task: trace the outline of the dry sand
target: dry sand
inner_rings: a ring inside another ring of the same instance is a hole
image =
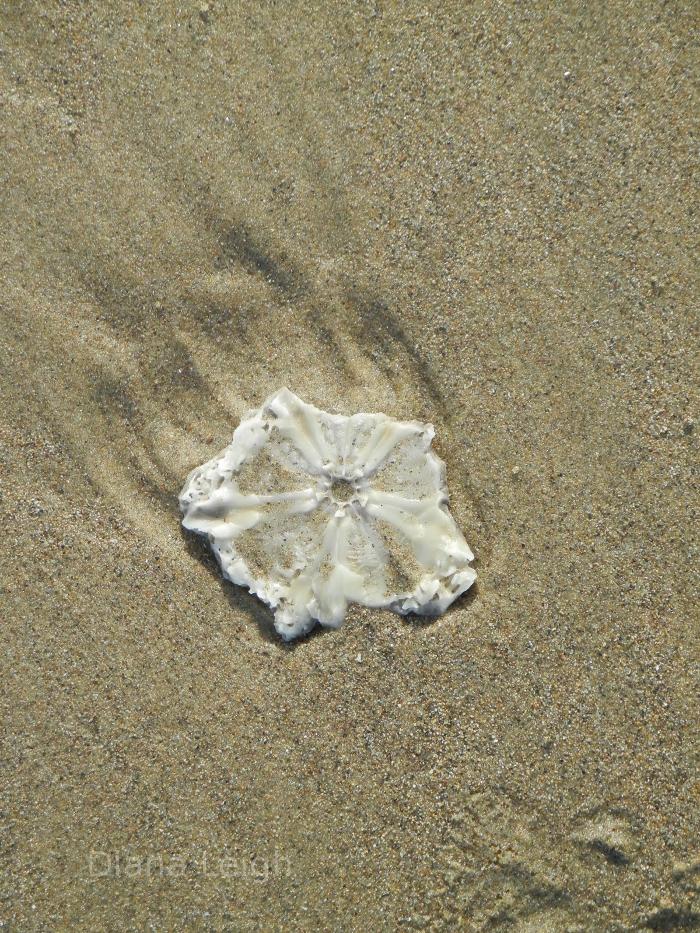
[[[10,930],[677,930],[700,924],[697,760],[697,305],[692,141],[695,7],[684,2],[542,3],[162,3],[5,0],[0,11],[1,132],[0,393],[3,782],[0,920]],[[389,613],[353,608],[344,628],[285,648],[273,635],[265,607],[222,580],[203,544],[180,531],[176,497],[188,470],[225,446],[241,414],[284,384],[312,403],[347,414],[362,409],[433,421],[448,471],[453,511],[478,556],[479,587],[433,624],[417,625]]]

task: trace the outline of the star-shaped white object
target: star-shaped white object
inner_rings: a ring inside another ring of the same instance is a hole
[[[235,431],[230,446],[190,474],[179,497],[184,527],[206,535],[227,579],[244,586],[274,609],[275,627],[285,641],[306,633],[318,622],[327,627],[340,627],[350,601],[373,607],[387,607],[399,613],[440,614],[475,581],[472,553],[448,510],[444,464],[430,448],[435,429],[429,424],[396,421],[382,414],[333,415],[317,409],[284,388],[269,397],[258,411],[250,413]]]

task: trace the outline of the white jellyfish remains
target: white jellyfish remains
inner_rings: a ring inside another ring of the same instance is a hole
[[[306,634],[316,623],[335,629],[342,624],[350,602],[406,614],[439,615],[474,583],[473,554],[448,509],[444,462],[431,450],[434,426],[416,421],[401,422],[378,413],[345,416],[323,412],[284,388],[270,396],[258,411],[253,411],[236,427],[231,444],[214,458],[190,473],[179,498],[185,528],[206,536],[227,580],[246,587],[272,608],[276,630],[285,641]]]

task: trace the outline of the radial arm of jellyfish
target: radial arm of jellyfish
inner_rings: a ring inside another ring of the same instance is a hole
[[[372,490],[368,493],[365,509],[373,518],[390,523],[410,544],[418,561],[426,567],[439,572],[448,572],[451,566],[473,559],[473,555],[450,514],[444,507],[444,497],[438,493],[430,500],[415,500],[392,494]]]
[[[322,423],[313,414],[310,406],[306,405],[296,396],[287,390],[281,390],[263,407],[274,419],[274,423],[278,431],[292,443],[305,459],[312,473],[320,473],[333,458],[334,454],[323,432]]]

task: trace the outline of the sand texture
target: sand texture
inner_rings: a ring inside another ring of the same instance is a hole
[[[697,773],[698,672],[698,335],[696,149],[697,6],[683,2],[565,3],[179,2],[8,0],[0,5],[0,551],[2,774],[0,789],[0,923],[2,930],[579,931],[688,930],[700,925],[700,786]],[[476,555],[477,585],[437,621],[413,620],[353,606],[343,628],[283,646],[262,603],[223,580],[205,542],[181,530],[176,497],[189,471],[225,448],[241,416],[283,385],[326,411],[376,411],[435,424],[437,454],[446,462],[451,511]]]

